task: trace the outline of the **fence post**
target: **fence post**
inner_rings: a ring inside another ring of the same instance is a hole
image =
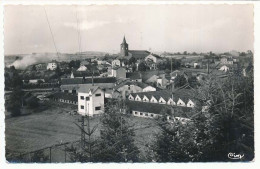
[[[66,161],[66,145],[64,143],[64,147],[65,157],[65,163]]]
[[[49,161],[51,164],[51,146],[49,152],[50,150],[49,154],[50,153],[49,155],[50,157]]]

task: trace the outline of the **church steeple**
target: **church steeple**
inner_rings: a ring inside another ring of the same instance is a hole
[[[122,44],[126,44],[125,36],[124,36]]]
[[[124,35],[123,41],[120,46],[120,54],[123,56],[128,56],[128,43],[127,45],[125,37]]]

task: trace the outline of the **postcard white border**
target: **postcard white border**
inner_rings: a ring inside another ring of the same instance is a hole
[[[1,54],[0,61],[0,83],[1,81],[0,88],[0,138],[0,167],[4,169],[10,169],[17,168],[22,169],[47,168],[58,169],[62,168],[75,169],[79,168],[88,167],[92,169],[99,168],[105,168],[112,169],[116,168],[120,169],[125,168],[137,168],[135,169],[144,168],[154,169],[161,168],[175,168],[204,169],[209,169],[207,168],[216,169],[222,168],[225,169],[249,169],[260,168],[259,155],[259,149],[260,141],[259,137],[260,127],[260,123],[257,121],[260,120],[259,114],[260,110],[260,97],[259,99],[260,90],[258,86],[260,86],[260,27],[260,2],[256,1],[181,1],[138,1],[140,0],[132,1],[104,1],[100,0],[92,1],[78,1],[74,0],[68,1],[59,0],[53,1],[31,0],[4,0],[0,2],[0,56]],[[87,164],[74,163],[68,164],[64,164],[60,163],[54,164],[8,164],[5,159],[5,141],[4,128],[5,130],[4,121],[4,54],[4,44],[3,40],[4,34],[3,23],[4,5],[20,5],[18,4],[29,5],[76,5],[74,4],[83,5],[90,5],[94,4],[99,5],[113,5],[118,4],[122,5],[133,4],[138,4],[145,5],[149,4],[153,5],[164,4],[231,4],[254,4],[254,30],[255,36],[254,50],[255,80],[255,148],[255,157],[254,162],[234,163],[218,163],[220,162],[212,163],[143,163],[127,164],[123,163],[119,164],[114,163],[94,164],[89,163]]]

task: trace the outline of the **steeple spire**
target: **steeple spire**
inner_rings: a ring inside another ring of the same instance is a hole
[[[125,36],[124,34],[123,42],[121,43],[125,44],[126,42]]]

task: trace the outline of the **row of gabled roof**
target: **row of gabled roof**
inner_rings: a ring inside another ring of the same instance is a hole
[[[153,96],[158,102],[162,97],[167,103],[171,98],[176,104],[180,98],[186,105],[189,101],[191,99],[194,104],[195,102],[193,98],[194,98],[191,93],[192,93],[192,90],[190,89],[180,89],[182,90],[177,90],[173,92],[167,90],[153,91],[149,92],[133,93],[129,94],[134,98],[136,98],[138,95],[142,100],[145,96],[146,97],[150,100],[151,100]]]
[[[131,101],[127,100],[129,101],[126,101],[126,105],[127,105],[130,111],[135,111],[151,113],[157,114],[161,114],[165,113],[170,115],[172,116],[179,117],[188,118],[192,116],[192,110],[190,107],[186,107],[172,106],[165,104],[155,104],[143,102],[139,102]]]

